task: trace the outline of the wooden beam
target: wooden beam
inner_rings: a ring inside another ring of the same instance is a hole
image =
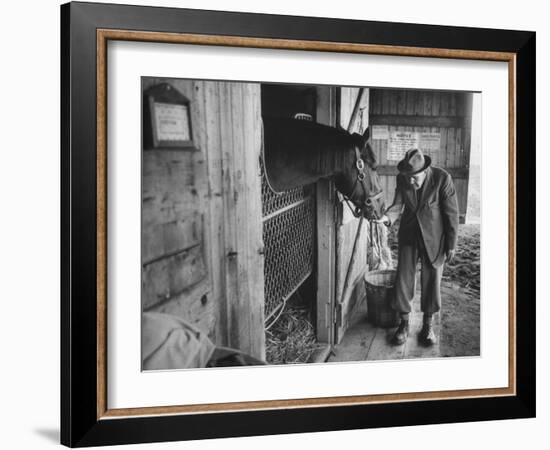
[[[357,96],[351,116],[349,123],[347,127],[347,132],[352,133],[355,127],[355,125],[363,98],[365,92],[365,88],[360,88],[358,93]]]
[[[465,123],[465,117],[457,116],[453,117],[445,116],[408,115],[407,115],[381,114],[383,115],[371,115],[369,118],[369,125],[407,126],[418,127],[459,128],[463,128]]]

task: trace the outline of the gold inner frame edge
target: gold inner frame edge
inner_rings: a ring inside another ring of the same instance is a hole
[[[109,29],[98,29],[96,33],[97,87],[96,99],[97,115],[97,219],[97,392],[97,419],[113,419],[125,417],[228,412],[358,405],[417,401],[509,396],[516,394],[516,213],[516,148],[515,141],[516,119],[516,53],[452,49],[396,46],[318,41],[310,41],[232,36],[153,32]],[[107,232],[106,228],[107,194],[106,176],[107,170],[107,42],[110,40],[226,46],[256,48],[355,53],[401,56],[483,60],[508,62],[509,84],[509,155],[509,324],[509,354],[508,387],[480,389],[418,392],[391,394],[310,398],[185,405],[108,409],[107,400],[107,304],[106,288],[107,274]]]

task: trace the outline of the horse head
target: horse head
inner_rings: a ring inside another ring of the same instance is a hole
[[[381,218],[385,209],[385,204],[383,192],[380,179],[377,170],[377,158],[369,143],[369,128],[362,135],[355,133],[351,134],[353,150],[348,153],[345,164],[340,172],[335,175],[334,179],[337,190],[348,200],[354,205],[354,214],[357,218],[362,215],[369,220]]]
[[[332,178],[338,191],[354,205],[354,214],[358,217],[362,215],[369,220],[381,217],[384,211],[384,203],[380,180],[376,170],[376,157],[368,142],[369,135],[368,130],[363,134],[349,133],[345,130],[303,120],[263,118],[263,147],[262,157],[267,182],[273,191],[280,192],[315,182],[322,178]]]

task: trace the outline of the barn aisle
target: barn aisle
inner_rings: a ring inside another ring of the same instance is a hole
[[[440,348],[441,336],[441,330],[439,314],[434,317],[434,330],[438,339],[438,343],[431,347],[424,347],[418,343],[417,335],[422,325],[422,313],[420,309],[420,293],[418,290],[413,302],[413,311],[410,317],[410,334],[406,343],[400,346],[394,346],[390,344],[390,340],[396,328],[387,329],[376,327],[367,321],[366,301],[362,302],[355,314],[351,325],[340,343],[334,347],[334,352],[326,362],[362,361],[407,359],[420,358],[436,358],[441,356]]]

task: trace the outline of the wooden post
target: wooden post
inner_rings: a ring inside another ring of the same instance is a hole
[[[334,186],[332,180],[320,180],[317,184],[316,194],[317,206],[317,324],[317,341],[333,345],[334,329],[333,311],[335,302],[335,279],[336,239],[335,228],[336,218],[335,211]],[[334,126],[336,122],[336,93],[334,88],[320,87],[317,91],[317,122]]]

